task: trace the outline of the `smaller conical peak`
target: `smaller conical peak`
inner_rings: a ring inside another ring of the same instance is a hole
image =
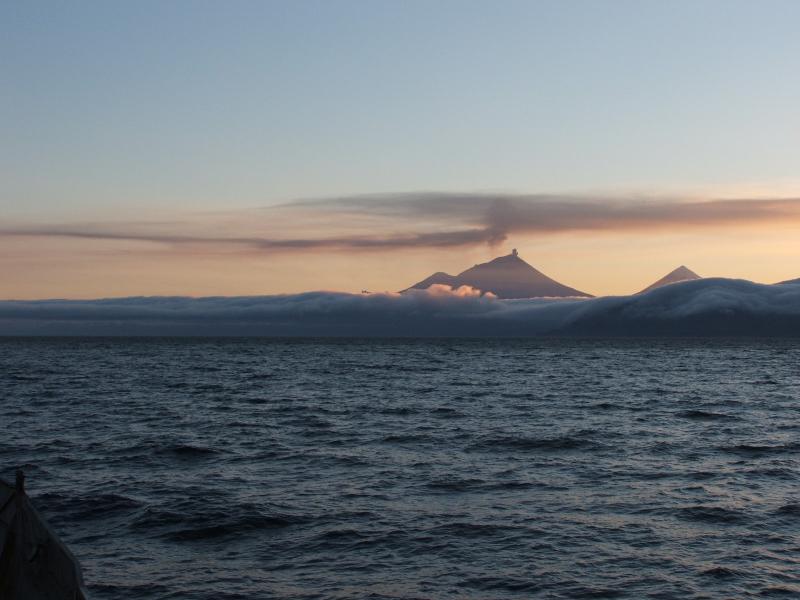
[[[681,265],[670,273],[669,275],[682,276],[693,279],[695,278],[699,278],[701,277],[684,265]]]
[[[697,274],[683,265],[680,266],[640,292],[642,293],[665,286],[670,284],[693,280],[701,279],[701,277]]]

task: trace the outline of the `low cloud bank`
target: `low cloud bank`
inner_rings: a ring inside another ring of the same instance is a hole
[[[325,336],[643,336],[800,336],[800,284],[763,285],[741,280],[709,279],[675,284],[642,295],[588,299],[551,299],[501,300],[465,287],[454,291],[443,285],[401,294],[351,294],[331,292],[314,292],[292,295],[248,297],[145,297],[93,300],[0,301],[0,335],[68,335]]]

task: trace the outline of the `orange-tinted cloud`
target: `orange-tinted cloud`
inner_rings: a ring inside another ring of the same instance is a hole
[[[227,229],[237,231],[231,235],[220,235],[213,219],[200,223],[195,222],[149,225],[141,223],[86,224],[34,226],[17,225],[0,227],[0,235],[135,241],[172,245],[196,245],[211,249],[224,246],[267,252],[321,250],[392,250],[408,248],[450,248],[500,244],[512,234],[546,235],[574,231],[618,232],[673,228],[741,226],[770,222],[800,221],[800,198],[688,199],[651,199],[596,196],[427,193],[412,193],[375,196],[360,196],[296,202],[238,215],[239,228],[227,221]],[[301,231],[302,235],[291,236],[292,231]]]

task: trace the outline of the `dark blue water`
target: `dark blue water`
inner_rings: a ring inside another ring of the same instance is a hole
[[[685,598],[800,597],[800,346],[796,342],[656,341],[447,341],[91,340],[0,340],[0,472],[10,479],[16,466],[25,466],[35,504],[81,560],[94,599],[373,598]]]

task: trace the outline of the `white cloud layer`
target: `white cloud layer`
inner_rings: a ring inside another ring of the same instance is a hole
[[[0,301],[0,335],[158,335],[283,336],[529,336],[552,335],[591,336],[706,336],[800,336],[800,284],[762,285],[743,280],[706,279],[667,286],[642,295],[588,299],[550,299],[502,300],[466,287],[452,290],[443,285],[401,294],[352,294],[332,292],[312,292],[294,295],[239,297],[136,297],[119,299],[10,301]]]

